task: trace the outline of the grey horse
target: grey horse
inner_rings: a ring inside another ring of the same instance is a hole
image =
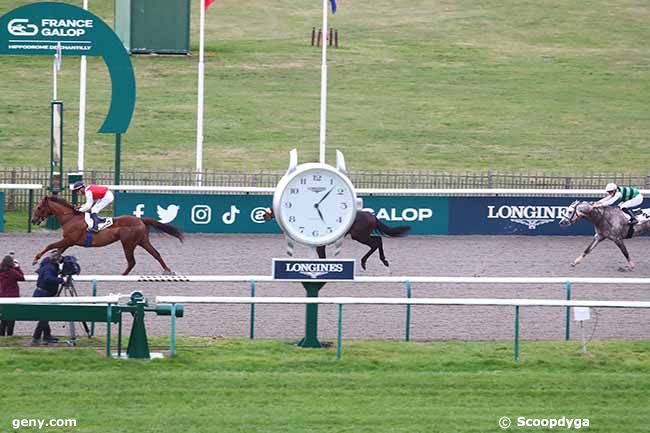
[[[619,207],[593,207],[591,203],[587,202],[574,201],[568,208],[564,216],[560,221],[560,225],[567,226],[574,224],[582,218],[589,220],[594,226],[596,232],[592,241],[582,254],[575,259],[571,266],[577,266],[586,255],[590,253],[600,242],[606,239],[612,240],[619,248],[627,260],[628,268],[632,270],[634,265],[624,244],[623,239],[629,238],[640,233],[650,230],[650,220],[646,220],[630,227],[627,216]]]

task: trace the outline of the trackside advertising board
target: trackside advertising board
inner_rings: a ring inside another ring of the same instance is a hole
[[[441,235],[448,234],[448,227],[449,199],[445,197],[421,196],[374,196],[363,196],[363,209],[376,215],[381,222],[391,227],[407,225],[412,227],[408,234],[419,235]]]
[[[169,223],[188,233],[281,233],[279,226],[273,221],[265,222],[263,218],[264,210],[272,206],[272,196],[267,195],[225,194],[159,194],[118,192],[116,198],[116,208],[115,215],[131,215],[152,218],[164,223]]]
[[[226,194],[182,194],[117,192],[116,196],[115,215],[132,215],[151,218],[175,225],[185,232],[194,233],[282,233],[275,221],[265,222],[263,218],[264,210],[272,207],[272,195]],[[448,199],[444,197],[400,196],[366,196],[364,200],[364,209],[375,213],[382,222],[390,226],[411,225],[411,234],[447,234],[448,208]]]
[[[458,235],[472,235],[476,234],[487,235],[594,235],[594,229],[591,223],[587,221],[580,221],[571,227],[560,227],[559,222],[564,215],[566,210],[573,200],[565,197],[450,197],[449,234]]]
[[[574,198],[569,197],[461,197],[363,195],[363,210],[374,213],[381,222],[392,227],[407,225],[411,226],[410,235],[593,235],[594,229],[590,222],[583,221],[566,228],[560,226],[559,222]],[[275,221],[263,221],[264,209],[272,207],[272,195],[238,194],[198,194],[117,192],[115,215],[132,215],[151,218],[174,225],[188,233],[260,233],[277,234],[282,233]]]

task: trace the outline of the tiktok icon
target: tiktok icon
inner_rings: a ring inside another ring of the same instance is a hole
[[[231,211],[225,212],[222,216],[222,220],[224,224],[230,225],[234,223],[235,223],[237,216],[240,212],[240,211],[235,205],[231,205],[230,210]]]

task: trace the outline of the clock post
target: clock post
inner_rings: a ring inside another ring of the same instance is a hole
[[[318,304],[306,304],[305,336],[297,344],[297,346],[305,348],[321,348],[323,346],[318,339],[317,335],[318,331]],[[307,297],[318,297],[320,289],[327,283],[324,282],[301,282],[307,293]]]
[[[276,188],[273,199],[273,210],[277,223],[286,235],[288,247],[287,252],[292,257],[294,242],[307,246],[311,257],[307,259],[282,260],[274,258],[274,278],[301,282],[307,293],[307,297],[318,297],[320,291],[327,281],[354,279],[354,260],[329,260],[316,258],[316,248],[335,243],[339,251],[341,241],[355,220],[357,209],[361,207],[353,186],[346,174],[344,157],[341,152],[337,150],[337,168],[323,163],[307,163],[298,165],[297,150],[293,149],[290,153],[289,169]],[[322,348],[317,336],[318,320],[318,304],[306,304],[305,336],[297,345],[306,348]]]

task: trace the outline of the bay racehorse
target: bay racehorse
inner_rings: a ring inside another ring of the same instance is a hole
[[[650,230],[650,219],[638,223],[632,226],[629,225],[628,217],[619,207],[593,207],[591,203],[587,202],[574,201],[567,209],[565,215],[560,221],[560,225],[567,226],[574,224],[583,218],[589,220],[594,226],[596,232],[592,241],[582,254],[575,259],[571,266],[577,266],[584,258],[588,254],[603,240],[608,239],[614,242],[618,247],[626,258],[629,270],[634,269],[634,264],[630,257],[623,240]]]
[[[397,237],[405,237],[411,226],[405,226],[391,227],[384,224],[373,214],[368,211],[357,211],[355,219],[347,234],[354,240],[370,247],[370,249],[361,259],[361,266],[365,271],[368,258],[377,250],[379,250],[380,259],[387,268],[389,264],[384,254],[382,236]],[[319,258],[326,258],[325,246],[321,246],[317,248],[317,253]],[[273,210],[267,209],[264,215],[264,219],[268,221],[274,217]]]
[[[64,199],[55,195],[42,197],[32,215],[32,223],[37,225],[51,215],[55,216],[63,231],[63,237],[60,241],[49,244],[33,258],[36,263],[48,250],[57,249],[62,253],[71,246],[77,246],[100,247],[111,244],[117,241],[121,242],[128,265],[122,275],[127,275],[135,265],[134,251],[136,246],[141,246],[158,261],[166,273],[172,272],[166,264],[159,253],[149,241],[149,227],[153,227],[177,238],[182,242],[183,236],[179,229],[169,224],[162,223],[150,218],[140,218],[129,215],[113,218],[113,224],[100,232],[91,234],[87,240],[87,227],[83,213],[77,211],[75,207]]]

